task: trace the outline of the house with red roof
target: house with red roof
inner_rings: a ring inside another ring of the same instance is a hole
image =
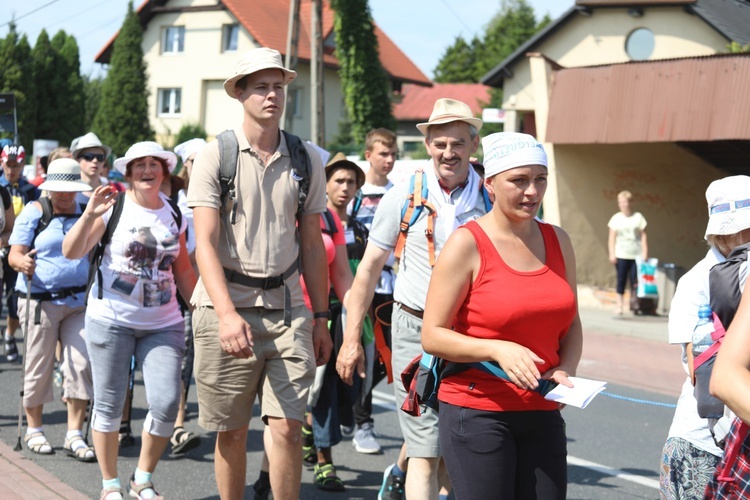
[[[409,158],[412,154],[424,151],[424,136],[416,129],[416,124],[427,122],[432,112],[436,100],[440,98],[449,98],[461,101],[469,105],[474,115],[481,118],[483,109],[489,104],[491,87],[482,84],[466,83],[435,83],[430,87],[413,84],[404,84],[399,99],[393,106],[393,113],[398,123],[397,131],[398,141],[398,147],[402,157]]]
[[[242,120],[241,107],[224,93],[223,81],[234,74],[234,64],[242,52],[260,46],[273,48],[285,55],[288,29],[290,2],[285,0],[145,0],[136,10],[144,31],[143,42],[144,59],[148,64],[150,121],[159,141],[169,146],[183,124],[200,124],[211,137]],[[312,113],[310,103],[311,1],[301,1],[297,78],[288,88],[291,106],[287,110],[286,129],[306,139],[310,139],[310,120]],[[340,64],[334,55],[333,13],[328,2],[324,1],[322,18],[324,43],[323,74],[325,113],[323,121],[326,141],[338,134],[339,123],[345,119],[346,113],[338,70]],[[390,78],[394,92],[399,92],[404,84],[430,86],[431,82],[376,24],[375,33],[378,41],[381,61]],[[96,62],[109,63],[116,33],[96,55]]]

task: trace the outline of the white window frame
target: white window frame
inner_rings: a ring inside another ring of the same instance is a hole
[[[162,40],[162,54],[169,55],[181,54],[184,53],[185,35],[185,26],[168,26],[163,29]]]
[[[181,88],[171,87],[173,88],[159,88],[157,92],[158,97],[157,100],[157,116],[162,117],[177,117],[181,116]],[[168,107],[167,111],[163,111],[165,103]]]
[[[288,97],[291,97],[292,110],[292,117],[298,119],[303,117],[303,107],[304,95],[303,88],[299,87],[293,87],[288,90]]]
[[[239,24],[226,24],[222,26],[222,52],[236,52],[239,47]],[[234,48],[230,47],[230,43],[233,41],[234,43]]]

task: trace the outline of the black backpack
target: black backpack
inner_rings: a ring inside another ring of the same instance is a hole
[[[123,210],[126,192],[119,192],[117,196],[111,216],[108,222],[104,233],[100,241],[90,253],[90,263],[86,296],[87,300],[95,279],[98,283],[98,299],[103,299],[102,280],[102,274],[100,268],[106,246],[110,243],[114,232],[116,228]],[[171,208],[172,214],[179,230],[182,224],[182,214],[180,209],[174,201],[167,197],[167,200]]]

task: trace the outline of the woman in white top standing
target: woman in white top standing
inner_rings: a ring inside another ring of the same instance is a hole
[[[617,274],[617,306],[616,313],[621,316],[624,311],[624,293],[628,279],[630,280],[631,288],[636,279],[636,259],[640,257],[645,261],[648,255],[648,249],[646,231],[647,221],[641,213],[633,211],[631,207],[632,195],[629,191],[622,191],[617,196],[618,206],[620,211],[612,216],[608,222],[609,232],[608,248],[610,262],[615,265]]]
[[[174,153],[166,151],[155,142],[140,142],[131,146],[124,158],[118,158],[113,166],[124,175],[130,187],[122,195],[122,212],[106,248],[89,296],[86,317],[87,346],[91,362],[94,386],[94,407],[92,419],[93,440],[103,478],[102,500],[122,499],[122,490],[117,473],[118,433],[127,390],[130,359],[134,355],[142,369],[149,410],[143,425],[142,442],[137,468],[130,480],[130,496],[141,499],[162,499],[154,489],[151,476],[172,435],[180,400],[181,364],[185,348],[183,321],[176,298],[178,290],[185,297],[191,297],[196,279],[186,251],[185,234],[186,220],[175,212],[168,199],[160,190],[161,181],[174,169],[177,161]],[[94,191],[83,215],[67,234],[63,243],[63,252],[67,258],[80,258],[93,249],[102,239],[109,221],[115,211],[118,194],[109,186],[99,186]]]

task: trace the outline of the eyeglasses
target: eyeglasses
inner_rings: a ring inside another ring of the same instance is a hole
[[[84,153],[79,156],[79,158],[83,158],[85,160],[89,162],[91,162],[95,159],[99,161],[99,162],[103,162],[105,160],[106,156],[103,154]]]
[[[747,200],[732,201],[713,206],[710,209],[710,215],[747,208],[750,207],[750,199],[745,199]]]

